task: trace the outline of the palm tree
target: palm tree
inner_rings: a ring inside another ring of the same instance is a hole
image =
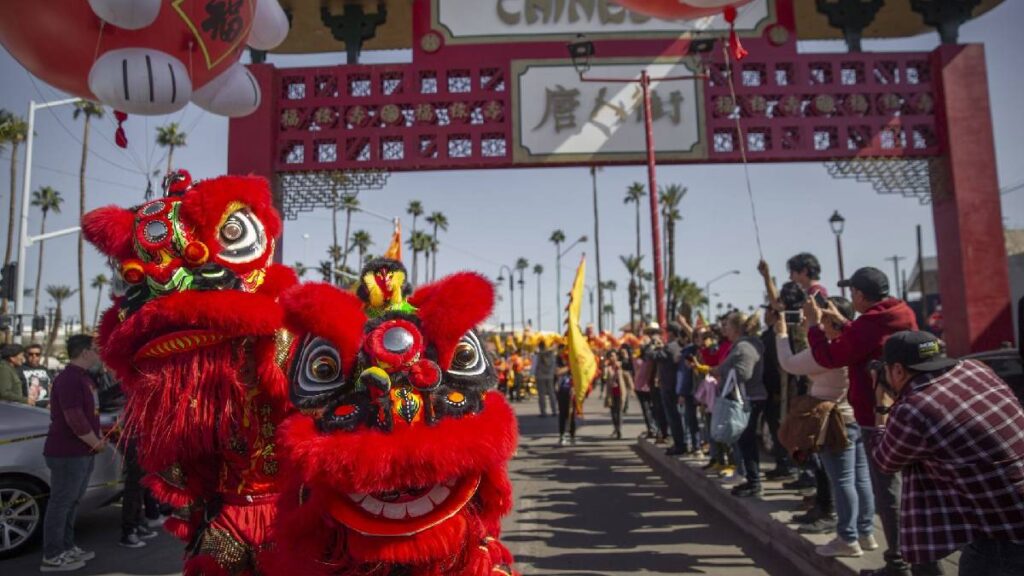
[[[545,270],[541,264],[535,264],[532,270],[536,277],[537,295],[537,330],[541,331],[541,276]]]
[[[669,317],[674,318],[677,312],[690,319],[692,311],[707,303],[707,297],[699,286],[691,280],[687,278],[674,277],[670,278],[668,294]]]
[[[641,298],[642,302],[647,302],[648,306],[646,317],[641,305],[641,321],[646,323],[650,317],[654,316],[653,303],[653,299],[652,297],[655,293],[653,285],[653,272],[645,270],[641,270],[637,273],[641,282],[641,287],[643,287],[643,282],[647,282],[647,289],[641,291]]]
[[[599,286],[601,293],[608,292],[610,293],[605,301],[606,302],[610,303],[614,301],[614,293],[617,289],[617,284],[613,279],[599,283]],[[610,321],[613,332],[616,329],[614,325],[614,317]],[[602,311],[607,308],[608,304],[604,304],[599,307]]]
[[[614,327],[615,322],[614,315],[615,309],[613,303],[607,303],[602,308],[603,315],[608,318],[609,324]]]
[[[328,247],[327,251],[328,255],[331,259],[329,263],[330,276],[326,281],[336,285],[338,284],[338,276],[337,272],[339,264],[338,263],[342,256],[342,248],[336,244]]]
[[[336,210],[344,210],[346,214],[345,242],[341,266],[343,270],[346,267],[348,254],[350,250],[350,235],[351,217],[353,212],[359,209],[360,203],[357,197],[357,193],[343,195],[337,205]]]
[[[675,276],[675,225],[682,217],[678,207],[688,190],[676,183],[662,189],[659,196],[662,215],[665,222],[666,254],[668,261],[667,277],[670,283]]]
[[[24,142],[28,135],[28,123],[20,117],[5,110],[0,110],[0,147],[10,145],[11,156],[10,167],[10,196],[8,217],[7,238],[4,261],[5,266],[11,262],[14,239],[14,233],[16,213],[17,160],[19,146]],[[0,314],[7,314],[8,303],[5,298],[0,298]]]
[[[310,269],[301,262],[297,261],[293,264],[293,269],[297,277],[301,279],[308,271]]]
[[[168,148],[166,173],[170,173],[172,169],[173,154],[176,148],[186,146],[186,140],[187,134],[180,129],[179,123],[173,122],[168,125],[157,127],[157,136],[156,143],[161,147]]]
[[[98,321],[102,299],[103,287],[109,284],[109,280],[105,274],[100,273],[92,279],[90,286],[93,288],[98,290],[97,295],[97,301],[94,313],[94,318],[93,327],[98,326]]]
[[[102,105],[91,101],[81,100],[74,104],[73,119],[84,118],[82,145],[82,150],[79,174],[80,195],[79,200],[79,222],[83,219],[85,212],[86,197],[85,178],[89,143],[90,123],[92,118],[103,118],[104,112]],[[84,234],[78,234],[78,289],[80,314],[79,315],[84,328],[84,322],[86,315],[84,290],[85,286],[84,267]]]
[[[431,247],[431,243],[432,239],[430,235],[418,230],[412,233],[407,241],[407,243],[413,253],[413,285],[418,285],[417,264],[419,253],[423,252],[426,253]]]
[[[363,269],[364,258],[369,247],[373,243],[369,232],[362,230],[357,230],[352,235],[351,243],[353,249],[357,250],[359,257],[359,270]]]
[[[561,244],[565,242],[566,238],[564,232],[560,229],[556,229],[551,234],[548,240],[556,246],[556,264],[555,268],[556,276],[556,332],[562,330],[561,323],[561,311],[560,299],[561,295],[560,278],[560,270]]]
[[[46,220],[49,212],[60,213],[60,207],[64,200],[60,192],[48,186],[43,186],[32,193],[31,205],[41,208],[42,214],[40,235],[45,233]],[[38,316],[41,297],[41,280],[44,258],[45,239],[39,242],[37,274],[33,296],[33,317]],[[33,341],[36,333],[32,332]]]
[[[639,285],[637,281],[637,274],[640,268],[642,257],[627,255],[620,255],[620,260],[627,270],[630,279],[628,289],[628,295],[630,319],[630,327],[638,334],[636,330],[636,309],[639,299]]]
[[[636,181],[628,187],[626,195],[623,201],[626,204],[635,203],[636,233],[636,249],[635,254],[637,258],[641,257],[641,238],[640,225],[641,221],[640,216],[640,201],[646,194],[644,185]]]
[[[58,330],[62,323],[62,319],[63,305],[64,301],[72,296],[75,292],[69,286],[63,285],[48,285],[45,290],[51,298],[56,302],[56,308],[54,318],[47,341],[45,352],[45,356],[50,357],[52,353]]]
[[[433,226],[432,234],[434,258],[432,263],[431,276],[431,281],[436,280],[436,266],[437,260],[436,255],[436,251],[439,244],[438,237],[438,230],[447,231],[449,223],[446,216],[441,212],[436,211],[429,215],[425,220]]]
[[[417,200],[411,200],[408,204],[406,212],[413,217],[413,222],[411,230],[411,234],[416,232],[416,223],[418,217],[424,214],[424,209],[421,202]]]
[[[333,268],[331,260],[323,260],[319,262],[317,271],[321,275],[322,281],[328,283],[332,283],[333,273]]]
[[[520,300],[521,322],[521,329],[525,330],[526,325],[525,316],[525,285],[524,274],[529,265],[528,259],[520,257],[516,260],[515,269],[519,271]]]

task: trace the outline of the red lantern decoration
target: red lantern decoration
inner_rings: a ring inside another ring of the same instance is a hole
[[[248,71],[238,60],[246,45],[265,51],[283,41],[288,31],[288,19],[276,0],[211,0],[203,3],[180,0],[95,0],[67,2],[41,2],[37,0],[0,0],[0,43],[35,76],[72,95],[99,102],[130,114],[157,115],[178,111],[191,101],[212,113],[239,117],[255,111],[260,101],[259,89]]]

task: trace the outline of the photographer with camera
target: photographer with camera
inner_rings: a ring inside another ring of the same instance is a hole
[[[1005,576],[1024,574],[1024,411],[1010,387],[983,364],[970,360],[959,361],[946,357],[944,344],[933,335],[922,331],[904,331],[891,335],[884,345],[884,365],[877,371],[879,387],[896,399],[883,432],[871,455],[878,469],[885,474],[905,474],[905,489],[902,495],[901,552],[911,563],[932,564],[960,548],[959,576]]]
[[[884,343],[889,336],[904,330],[917,330],[916,318],[912,309],[901,300],[889,296],[889,284],[886,274],[875,268],[866,267],[856,270],[852,276],[839,282],[839,287],[850,287],[853,307],[860,314],[853,322],[848,321],[831,305],[824,309],[812,298],[805,310],[809,327],[808,339],[815,361],[823,367],[833,369],[848,367],[849,389],[849,401],[853,408],[856,420],[862,429],[866,450],[870,453],[878,443],[881,432],[877,427],[884,423],[884,417],[876,412],[875,395],[867,364],[881,357]],[[888,547],[885,554],[886,566],[878,570],[866,573],[872,576],[908,576],[912,570],[900,554],[898,521],[901,486],[899,474],[887,474],[868,460],[877,512],[881,519]],[[820,325],[826,316],[841,329],[841,333],[829,341]],[[913,574],[939,574],[937,565],[913,566]]]

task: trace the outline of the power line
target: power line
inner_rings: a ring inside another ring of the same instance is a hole
[[[86,180],[97,183],[129,189],[138,193],[139,188],[128,185],[121,182],[112,181],[99,178],[91,177],[86,176]],[[77,178],[80,174],[35,163],[34,162],[32,168],[52,172]],[[6,154],[0,153],[0,160],[10,160],[10,156]]]

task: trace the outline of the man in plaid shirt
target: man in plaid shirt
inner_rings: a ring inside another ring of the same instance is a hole
[[[982,364],[972,361],[956,361],[945,356],[943,344],[930,333],[903,331],[890,336],[884,349],[886,384],[897,399],[891,410],[884,434],[872,455],[879,468],[888,473],[904,472],[900,533],[902,554],[912,564],[938,560],[961,548],[959,576],[1004,576],[1024,574],[1024,411],[1008,385]]]

